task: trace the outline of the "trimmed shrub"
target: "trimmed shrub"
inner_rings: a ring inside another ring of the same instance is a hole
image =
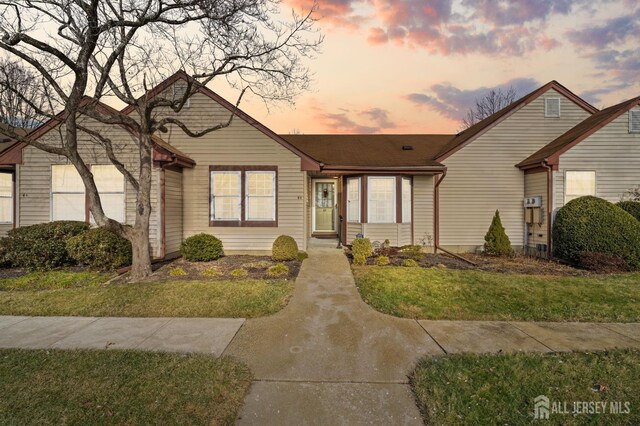
[[[267,276],[272,278],[284,276],[289,274],[289,267],[283,264],[278,264],[271,266],[267,271]]]
[[[623,258],[602,253],[586,252],[581,254],[580,265],[584,268],[599,273],[613,273],[628,272],[630,269],[628,264]]]
[[[389,264],[390,262],[389,257],[385,256],[378,256],[375,260],[375,264],[378,266],[384,266]]]
[[[371,241],[367,238],[356,238],[352,243],[352,252],[354,259],[359,256],[366,258],[373,256],[373,247]]]
[[[425,257],[425,253],[423,251],[423,247],[419,245],[407,245],[400,248],[401,253],[416,261],[420,261]]]
[[[640,266],[640,222],[621,208],[605,200],[591,196],[574,199],[561,208],[557,212],[553,227],[552,235],[554,243],[554,256],[574,264],[580,264],[584,252],[600,253],[624,259],[631,268],[636,269]]]
[[[272,259],[275,261],[284,261],[297,260],[299,251],[295,239],[290,236],[286,235],[281,235],[273,242],[272,249]]]
[[[8,232],[7,236],[0,241],[1,251],[3,252],[6,260],[13,266],[32,270],[47,270],[59,267],[71,265],[75,263],[74,259],[68,254],[66,242],[68,238],[76,236],[88,230],[89,226],[86,222],[72,221],[55,221],[46,223],[17,228]]]
[[[302,261],[308,258],[309,257],[308,253],[304,251],[301,251],[298,253],[297,260]]]
[[[510,241],[501,222],[499,212],[497,209],[496,211],[489,229],[485,237],[485,241],[484,248],[486,253],[490,255],[501,256],[509,256],[513,254],[513,252]]]
[[[402,266],[405,267],[417,267],[419,266],[418,262],[413,259],[404,259],[402,263]]]
[[[249,276],[248,271],[245,271],[247,270],[240,268],[238,268],[231,271],[230,270],[230,274],[232,277],[240,279],[241,278],[245,278]]]
[[[124,266],[130,265],[132,261],[132,250],[131,243],[126,239],[104,228],[93,228],[79,235],[67,239],[66,246],[68,252],[71,257],[80,263],[99,270],[114,270]]]
[[[223,255],[223,245],[221,241],[213,235],[202,233],[187,238],[181,243],[180,250],[181,255],[188,261],[197,262],[205,262],[215,260],[219,258]]]
[[[640,202],[638,201],[621,201],[616,204],[616,205],[624,210],[628,213],[635,217],[638,220],[640,220]]]
[[[367,264],[367,258],[362,254],[358,254],[353,256],[353,264],[361,266],[363,266]]]

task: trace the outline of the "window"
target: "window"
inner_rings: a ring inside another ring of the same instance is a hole
[[[104,212],[106,216],[121,223],[125,223],[125,186],[124,177],[117,169],[114,165],[92,165],[91,169],[98,191]]]
[[[85,207],[86,203],[85,194],[85,188],[82,180],[79,174],[73,165],[51,165],[51,211],[50,215],[52,221],[61,220],[68,220],[85,221]]]
[[[596,175],[594,171],[567,171],[565,174],[565,203],[582,196],[589,196],[587,195],[596,196]]]
[[[0,173],[0,223],[13,223],[13,178],[11,173]]]
[[[412,188],[411,179],[404,177],[402,179],[402,223],[411,223],[412,217]]]
[[[277,226],[277,167],[271,166],[210,166],[210,226]]]
[[[360,178],[347,178],[347,222],[360,222],[361,211],[360,192]]]
[[[373,223],[396,223],[396,195],[395,191],[396,185],[396,181],[395,177],[368,177],[368,222]]]
[[[629,113],[629,132],[632,133],[640,133],[640,110],[630,110]]]
[[[275,221],[275,209],[276,205],[275,194],[275,172],[271,171],[246,171],[246,190],[247,202],[246,219],[250,221],[254,220],[259,221]]]
[[[561,98],[545,98],[545,117],[549,117],[554,118],[560,117],[560,104]]]

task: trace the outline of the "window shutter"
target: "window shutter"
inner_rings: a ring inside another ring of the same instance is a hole
[[[183,98],[185,94],[187,89],[187,85],[185,84],[177,83],[173,85],[173,101],[179,101]],[[184,106],[185,108],[189,107],[190,101],[188,98],[185,102]]]
[[[545,117],[560,117],[560,98],[545,98]]]
[[[633,110],[629,111],[629,132],[632,133],[640,133],[640,110]]]

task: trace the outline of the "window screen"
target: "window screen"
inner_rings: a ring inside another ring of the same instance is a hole
[[[85,221],[85,187],[79,174],[73,165],[51,165],[51,221],[68,220]]]
[[[368,177],[368,221],[371,223],[395,223],[395,208],[396,204],[395,189],[395,177]]]
[[[408,178],[402,178],[402,223],[410,223],[412,218],[412,189],[411,180]]]
[[[565,203],[582,196],[596,196],[596,176],[594,171],[567,171],[565,174]]]
[[[360,222],[360,212],[361,208],[360,199],[360,178],[347,178],[347,222]]]

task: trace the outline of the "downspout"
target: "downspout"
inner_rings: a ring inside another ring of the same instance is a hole
[[[439,186],[446,176],[448,170],[444,169],[443,173],[440,176],[437,181],[434,188],[434,255],[439,250],[446,254],[470,264],[477,267],[477,264],[455,253],[449,251],[440,247],[440,231],[439,227],[440,223],[440,207]]]
[[[547,171],[547,210],[546,214],[547,218],[547,255],[550,260],[552,253],[552,225],[551,221],[552,217],[552,210],[553,202],[552,204],[553,194],[553,168],[547,164],[546,158],[541,164]]]

